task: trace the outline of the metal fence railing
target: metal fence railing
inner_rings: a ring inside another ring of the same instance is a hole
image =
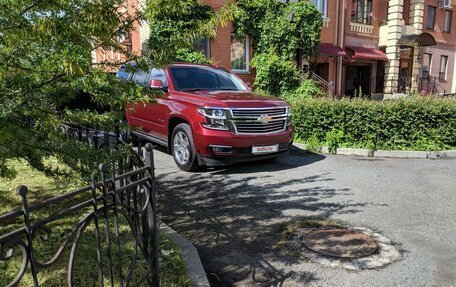
[[[96,264],[89,266],[89,270],[96,270],[91,286],[95,286],[97,281],[102,286],[159,286],[158,265],[158,243],[155,184],[153,158],[153,146],[149,143],[136,154],[142,159],[129,161],[139,163],[131,166],[130,170],[121,174],[116,174],[114,167],[102,164],[97,175],[92,176],[92,185],[30,205],[28,187],[19,185],[16,192],[22,202],[22,209],[11,211],[0,216],[0,260],[7,264],[14,261],[20,261],[13,275],[4,268],[0,268],[0,277],[7,282],[7,286],[17,286],[26,275],[32,278],[33,285],[38,286],[42,283],[39,279],[41,273],[45,273],[48,269],[66,259],[67,279],[67,286],[82,286],[74,277],[76,270],[81,270],[77,264],[84,264],[84,260],[75,260],[80,252],[83,237],[93,236],[88,248],[91,254],[96,254]],[[75,215],[78,219],[67,232],[63,233],[59,227]],[[45,246],[51,242],[59,242],[55,247]],[[126,240],[132,243],[125,247]]]

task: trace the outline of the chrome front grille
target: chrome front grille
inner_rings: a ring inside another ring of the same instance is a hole
[[[239,123],[235,124],[236,129],[237,133],[244,133],[248,134],[253,133],[257,134],[260,133],[268,133],[282,131],[285,129],[286,124],[286,120],[279,120],[281,121],[269,122],[268,124],[258,123]]]
[[[236,134],[265,134],[285,131],[287,127],[287,120],[288,116],[286,107],[279,107],[275,108],[253,109],[231,109],[230,112],[229,120]],[[267,117],[267,121],[263,119]]]
[[[262,115],[267,115],[271,116],[282,115],[286,114],[286,108],[282,107],[284,108],[280,108],[260,109],[234,109],[233,108],[232,113],[234,117],[259,117]]]

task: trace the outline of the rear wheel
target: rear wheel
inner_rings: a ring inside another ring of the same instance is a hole
[[[185,123],[177,125],[173,131],[172,140],[172,154],[175,162],[177,166],[181,169],[185,171],[197,171],[200,167],[198,163],[192,132],[190,126]]]

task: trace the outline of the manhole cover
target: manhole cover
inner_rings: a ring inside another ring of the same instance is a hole
[[[338,228],[336,229],[330,229],[318,230],[308,233],[303,236],[303,242],[306,247],[315,252],[326,255],[343,258],[357,258],[369,256],[378,250],[378,244],[368,235],[350,230],[348,229]]]

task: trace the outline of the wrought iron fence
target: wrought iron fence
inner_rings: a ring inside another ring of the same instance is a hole
[[[418,79],[418,84],[420,93],[423,93],[433,95],[440,95],[445,96],[448,94],[446,90],[438,83],[437,78],[428,76],[429,77],[422,77]]]
[[[97,175],[92,175],[92,185],[87,187],[31,205],[29,204],[28,189],[25,185],[17,188],[17,194],[22,199],[22,208],[0,216],[0,261],[8,263],[19,262],[13,276],[0,267],[0,277],[9,286],[17,286],[27,275],[34,286],[40,286],[40,274],[58,264],[63,264],[67,272],[67,286],[95,286],[97,281],[102,286],[159,286],[158,265],[158,242],[154,169],[153,162],[153,146],[148,144],[137,153],[143,157],[140,161],[134,160],[129,163],[141,163],[132,165],[130,171],[116,175],[116,167],[101,164]],[[85,260],[77,259],[84,242],[87,250],[95,258],[88,270],[92,270],[96,275],[92,278],[87,273],[75,280],[75,272],[80,269],[78,264],[84,264]],[[64,234],[58,227],[75,216],[79,219]],[[57,241],[56,248],[46,245]],[[85,283],[80,283],[83,277]]]
[[[116,126],[114,131],[107,131],[93,127],[90,127],[78,125],[72,125],[67,123],[61,124],[61,131],[65,134],[70,138],[77,141],[87,143],[92,147],[98,149],[112,149],[116,148],[119,144],[126,141],[125,133],[121,132],[119,126]]]

